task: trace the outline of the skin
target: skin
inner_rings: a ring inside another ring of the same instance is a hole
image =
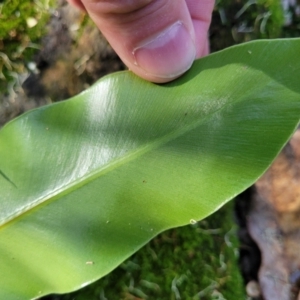
[[[146,80],[159,83],[163,83],[173,80],[181,75],[189,69],[195,59],[209,54],[209,47],[207,38],[214,2],[213,0],[68,0],[69,3],[76,6],[81,9],[86,11],[120,57],[130,70]]]

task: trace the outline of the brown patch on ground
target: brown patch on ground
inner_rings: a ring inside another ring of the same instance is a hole
[[[49,32],[44,41],[42,49],[36,59],[40,72],[37,81],[42,88],[44,92],[52,101],[57,101],[65,99],[79,93],[88,87],[104,75],[126,68],[120,60],[100,32],[84,13],[66,4],[62,4],[53,16],[49,25]],[[32,82],[27,88],[28,94],[32,93]]]

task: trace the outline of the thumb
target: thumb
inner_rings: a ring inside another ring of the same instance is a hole
[[[178,77],[190,68],[196,56],[195,36],[193,24],[190,13],[185,0],[72,0],[68,0],[74,4],[83,6],[93,20],[111,45],[129,69],[141,77],[147,80],[159,83],[170,81]]]

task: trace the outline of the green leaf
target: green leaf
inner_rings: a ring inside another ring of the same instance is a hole
[[[259,41],[233,47],[197,61],[189,72],[178,80],[164,85],[157,85],[141,80],[129,72],[118,73],[105,77],[85,92],[67,101],[34,110],[9,123],[0,133],[0,299],[25,299],[38,297],[52,292],[61,293],[79,288],[105,275],[160,232],[169,228],[184,225],[206,217],[254,182],[270,164],[297,126],[300,114],[300,39],[293,40]]]

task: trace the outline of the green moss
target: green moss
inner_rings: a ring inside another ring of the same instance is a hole
[[[237,0],[217,0],[216,7],[220,14],[223,25],[227,26],[231,32],[235,42],[240,43],[256,39],[275,38],[280,37],[283,29],[284,21],[284,11],[280,0],[245,0],[241,1]]]
[[[29,61],[38,45],[35,44],[45,33],[46,24],[50,16],[49,7],[55,5],[55,0],[42,0],[38,1],[26,0],[8,0],[0,3],[0,79],[4,80],[0,86],[0,91],[3,91],[8,82],[15,78],[16,74],[24,72],[26,63]]]
[[[276,38],[280,36],[284,22],[284,15],[282,5],[280,0],[258,0],[258,5],[261,6],[262,13],[261,13],[259,29],[260,34],[260,38]]]
[[[198,224],[175,229],[162,233],[106,277],[79,291],[68,295],[58,296],[53,299],[69,300],[124,299],[153,299],[157,300],[198,299],[245,299],[244,287],[237,264],[237,239],[235,235],[235,226],[232,220],[232,202],[219,211]]]

